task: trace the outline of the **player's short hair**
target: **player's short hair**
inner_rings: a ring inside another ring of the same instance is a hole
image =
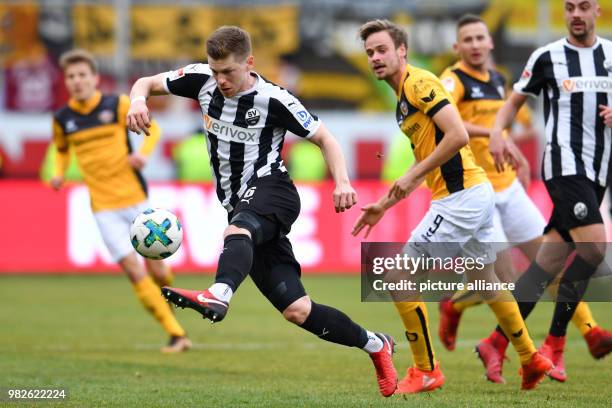
[[[214,59],[223,59],[231,55],[233,55],[238,58],[246,58],[252,53],[251,39],[249,33],[240,27],[234,26],[222,26],[213,32],[207,40],[206,43],[206,52],[208,56]]]
[[[73,49],[62,54],[59,60],[59,65],[64,72],[68,66],[78,63],[87,63],[90,67],[93,73],[96,74],[98,73],[98,67],[97,63],[95,59],[91,53],[83,49]]]
[[[408,35],[405,29],[390,21],[385,19],[375,19],[367,22],[362,25],[359,30],[359,35],[362,41],[365,42],[369,36],[378,32],[385,31],[389,34],[397,50],[402,44],[407,48],[408,46]]]
[[[474,14],[464,14],[458,19],[456,27],[457,31],[464,26],[470,24],[477,23],[481,23],[485,24],[484,20],[479,16]]]

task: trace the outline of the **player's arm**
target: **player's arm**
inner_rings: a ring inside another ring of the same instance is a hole
[[[610,106],[603,105],[599,105],[600,113],[599,111],[599,116],[603,119],[606,126],[608,127],[612,127],[612,107]]]
[[[146,103],[147,98],[152,95],[163,95],[169,93],[164,86],[165,76],[164,72],[153,76],[139,78],[132,87],[130,94],[130,99],[131,103],[127,115],[126,124],[130,130],[139,134],[143,132],[150,137],[151,120],[151,116]]]
[[[50,181],[50,183],[53,189],[58,190],[63,186],[65,173],[70,163],[70,157],[69,146],[62,128],[56,120],[53,120],[53,142],[56,148],[55,157],[55,166],[53,176]]]
[[[357,203],[357,194],[351,185],[348,176],[345,159],[340,146],[337,141],[323,123],[321,123],[315,133],[309,140],[319,147],[323,155],[335,183],[335,187],[333,195],[334,205],[336,212],[342,212],[350,208]]]
[[[510,96],[498,112],[493,126],[490,133],[489,150],[495,162],[496,167],[499,172],[503,171],[505,162],[508,161],[516,168],[518,164],[518,159],[504,138],[503,131],[511,126],[519,110],[526,100],[528,96],[513,91]]]
[[[155,120],[150,121],[149,136],[144,139],[139,149],[131,153],[128,158],[129,163],[134,169],[141,170],[146,164],[150,155],[160,140],[161,134],[161,129]],[[127,126],[126,122],[130,105],[130,99],[125,95],[121,95],[119,99],[118,116],[123,126]]]

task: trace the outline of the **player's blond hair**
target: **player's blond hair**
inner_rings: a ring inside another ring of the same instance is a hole
[[[405,29],[390,21],[385,19],[375,19],[367,22],[362,25],[359,30],[359,35],[362,41],[365,42],[369,36],[378,32],[385,31],[389,34],[394,44],[396,49],[403,45],[408,49],[408,35]]]
[[[249,33],[240,27],[234,26],[222,26],[213,32],[207,40],[206,43],[206,52],[208,56],[214,59],[223,59],[233,54],[238,59],[245,59],[252,53],[251,39]]]
[[[83,49],[73,49],[62,54],[59,60],[59,65],[64,72],[67,68],[67,67],[74,64],[83,62],[88,64],[94,74],[98,74],[98,67],[97,63],[95,59],[91,53]]]

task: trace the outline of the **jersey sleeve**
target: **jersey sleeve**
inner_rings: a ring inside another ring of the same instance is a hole
[[[278,97],[270,99],[269,109],[269,113],[272,117],[274,125],[290,131],[300,137],[309,138],[313,136],[319,127],[320,122],[317,116],[312,114],[304,107],[300,101],[287,91],[283,91]]]
[[[198,100],[198,96],[202,88],[208,80],[212,78],[212,72],[208,64],[191,64],[177,70],[166,72],[164,76],[164,86],[167,92],[176,95]]]
[[[55,157],[55,161],[54,176],[63,176],[65,173],[68,167],[70,159],[69,146],[66,137],[62,128],[58,121],[54,118],[52,127],[53,135],[53,142],[56,148]]]
[[[545,53],[540,49],[534,52],[530,57],[523,71],[519,80],[514,84],[513,88],[515,92],[525,95],[531,95],[537,97],[544,88],[546,84],[546,77],[544,73],[546,64],[545,57],[548,53]]]
[[[464,86],[455,73],[453,73],[450,69],[446,69],[440,76],[440,80],[445,89],[450,93],[454,100],[457,104],[461,102],[464,97],[465,91]]]
[[[452,102],[452,98],[446,89],[438,78],[432,75],[423,75],[410,81],[406,81],[404,85],[404,91],[408,98],[408,101],[422,112],[432,117],[441,109]]]

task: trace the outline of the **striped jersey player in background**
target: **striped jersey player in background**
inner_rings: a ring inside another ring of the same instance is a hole
[[[208,64],[192,64],[178,70],[138,79],[131,91],[132,105],[127,119],[131,130],[149,132],[150,120],[145,98],[153,94],[173,94],[197,100],[202,110],[209,154],[215,180],[218,199],[227,211],[229,226],[225,229],[223,251],[219,259],[214,283],[209,289],[197,291],[165,287],[162,292],[168,299],[179,306],[192,308],[214,322],[221,321],[227,313],[230,300],[246,276],[250,275],[259,290],[287,320],[325,340],[346,346],[361,348],[369,354],[375,366],[380,393],[385,396],[393,395],[398,377],[392,362],[393,340],[390,336],[367,331],[337,309],[311,301],[302,284],[300,266],[294,256],[291,244],[286,235],[299,214],[300,198],[280,156],[285,134],[289,131],[316,144],[322,151],[335,183],[333,198],[336,211],[342,212],[356,204],[357,196],[349,181],[343,155],[337,142],[317,117],[308,112],[298,99],[282,88],[268,81],[253,71],[254,64],[249,33],[238,27],[224,25],[211,34],[206,43]]]
[[[442,82],[453,96],[470,137],[470,146],[478,163],[485,171],[495,190],[496,202],[494,221],[494,242],[515,245],[533,263],[542,240],[542,235],[546,222],[521,185],[513,168],[507,166],[499,173],[488,148],[490,130],[495,121],[496,114],[504,103],[505,81],[501,73],[489,67],[493,43],[487,27],[479,16],[467,15],[459,19],[457,26],[457,42],[454,47],[460,58],[459,62],[448,68],[441,76]],[[478,296],[470,296],[469,291],[462,291],[440,303],[440,339],[448,350],[454,350],[459,320],[463,311],[479,302]],[[505,382],[501,372],[505,355],[497,350],[508,346],[508,340],[499,327],[494,334],[481,342],[475,347],[487,370],[486,376],[491,382],[501,383]],[[587,304],[581,301],[572,321],[583,334],[591,352],[597,349],[599,342],[589,332],[597,325]],[[507,281],[515,281],[510,250],[506,248],[497,253],[495,270],[500,279]],[[520,151],[516,150],[520,168],[529,167]],[[509,136],[504,135],[510,144]],[[556,287],[552,284],[549,289]]]
[[[129,229],[132,221],[139,213],[148,208],[146,183],[140,171],[146,163],[147,158],[160,138],[160,129],[155,123],[152,127],[152,137],[145,140],[138,150],[133,150],[126,126],[126,117],[130,102],[126,95],[102,94],[97,88],[99,80],[96,60],[85,50],[72,50],[61,56],[60,63],[70,98],[67,105],[55,112],[53,123],[53,140],[57,147],[56,168],[50,185],[58,191],[64,183],[64,175],[70,160],[69,148],[73,150],[91,198],[91,207],[102,237],[114,261],[119,264],[132,283],[136,296],[143,305],[160,323],[170,337],[168,345],[162,348],[162,352],[171,353],[183,351],[191,347],[191,342],[159,292],[160,287],[171,283],[172,275],[168,266],[162,261],[146,259],[143,267],[132,247],[129,237]]]
[[[553,203],[553,213],[545,229],[544,240],[533,263],[517,282],[515,294],[520,301],[521,314],[525,317],[532,311],[545,288],[561,271],[570,254],[574,256],[561,278],[553,317],[548,336],[540,350],[554,361],[555,368],[550,374],[553,379],[564,382],[566,378],[563,356],[567,326],[586,290],[591,277],[604,259],[606,247],[606,233],[599,208],[610,179],[612,165],[612,42],[596,35],[595,26],[601,11],[597,0],[564,0],[568,36],[537,49],[530,57],[520,79],[514,86],[514,91],[498,113],[490,137],[490,150],[500,171],[506,161],[514,162],[513,154],[502,137],[503,130],[509,126],[517,112],[529,96],[543,95],[546,137],[542,172],[546,187]],[[587,334],[598,346],[590,351],[595,358],[602,358],[612,350],[612,334],[597,326],[587,328]],[[503,343],[499,350],[503,354]]]

